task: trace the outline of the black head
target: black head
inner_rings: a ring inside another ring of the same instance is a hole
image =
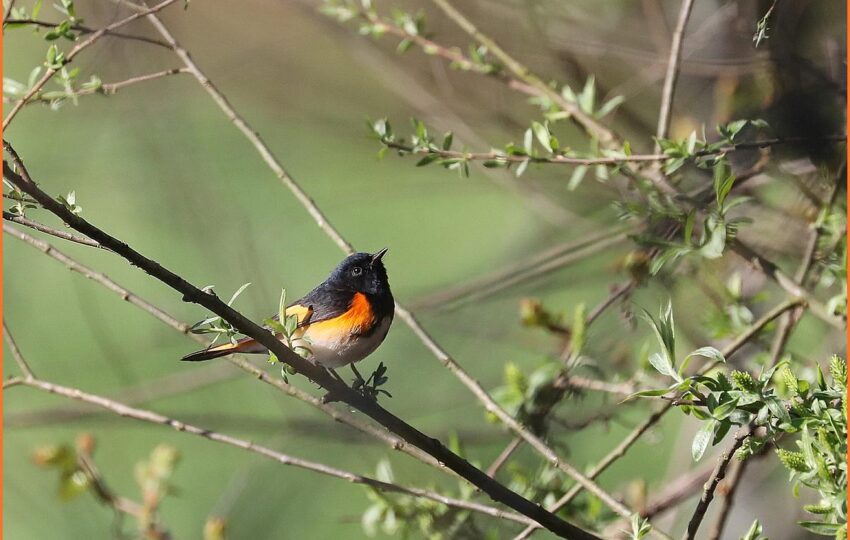
[[[327,282],[335,287],[375,296],[391,295],[386,270],[381,259],[386,252],[387,247],[373,254],[365,253],[356,253],[349,256],[336,267]]]

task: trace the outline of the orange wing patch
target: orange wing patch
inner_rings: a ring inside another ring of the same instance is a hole
[[[375,316],[369,301],[363,293],[355,293],[350,306],[346,312],[334,318],[310,324],[307,331],[308,336],[315,341],[333,341],[346,338],[353,334],[367,333],[375,323]]]

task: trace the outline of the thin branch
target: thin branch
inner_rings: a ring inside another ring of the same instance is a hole
[[[549,156],[537,156],[509,154],[504,151],[492,150],[488,152],[448,150],[435,147],[418,147],[411,144],[396,141],[382,140],[381,142],[387,147],[406,154],[433,156],[448,159],[462,159],[472,161],[489,161],[504,165],[527,162],[545,164],[556,164],[578,166],[608,165],[613,166],[629,163],[652,163],[670,160],[676,157],[663,153],[641,154],[601,157],[579,157],[556,153]],[[712,149],[701,150],[694,153],[693,157],[703,157],[721,155],[740,151],[751,150],[801,142],[810,142],[818,140],[837,142],[847,140],[842,134],[832,136],[809,138],[804,137],[776,138],[735,143]]]
[[[32,236],[4,222],[2,231],[28,244],[65,265],[69,269],[82,275],[87,278],[100,284],[118,295],[125,301],[145,311],[184,334],[190,334],[191,325],[180,321],[164,311],[146,301],[127,289],[119,285],[104,274],[88,268],[46,242]]]
[[[381,141],[387,147],[407,153],[417,155],[431,155],[449,159],[464,159],[472,161],[491,161],[503,164],[529,162],[536,163],[591,166],[596,165],[618,165],[623,163],[642,162],[653,162],[664,161],[673,158],[665,154],[638,154],[634,155],[590,158],[575,157],[557,153],[549,156],[512,155],[502,151],[478,152],[447,150],[436,148],[418,148],[412,145],[393,141]]]
[[[170,50],[170,46],[166,42],[142,36],[134,35],[111,31],[106,31],[104,35],[128,40],[137,41],[159,46]],[[31,19],[15,19],[4,22],[25,25],[31,25],[48,28],[56,28],[59,24],[46,21]],[[78,24],[73,24],[70,29],[85,34],[91,34],[97,32],[97,29]]]
[[[5,389],[20,385],[23,383],[24,379],[20,377],[11,377],[4,380],[2,388]]]
[[[175,0],[166,0],[150,8],[145,9],[129,16],[94,32],[85,40],[74,46],[65,56],[64,65],[71,62],[75,56],[94,43],[109,32],[126,25],[146,15],[155,13],[177,1]],[[44,74],[14,106],[5,118],[2,127],[5,133],[10,123],[18,113],[44,86],[59,70],[49,67]]]
[[[789,313],[784,316],[771,347],[769,365],[774,366],[779,360],[794,328],[802,315],[802,311],[798,309],[796,312]],[[806,285],[806,280],[814,262],[817,252],[817,248],[822,232],[821,227],[815,227],[811,233],[800,264],[793,278],[795,283],[802,287]],[[844,182],[846,177],[846,162],[840,169],[835,181],[832,186],[826,201],[822,206],[822,211],[831,209],[835,202],[840,184]]]
[[[106,395],[112,399],[119,399],[125,404],[133,406],[151,402],[176,395],[184,395],[193,391],[231,380],[240,373],[226,363],[214,363],[201,369],[184,370],[122,388],[114,394]],[[3,424],[7,427],[30,427],[48,424],[64,424],[83,419],[96,413],[92,408],[84,404],[63,404],[59,407],[50,407],[27,411],[6,413]]]
[[[511,441],[502,451],[486,471],[488,475],[494,478],[498,472],[511,456],[516,449],[522,444],[523,440],[521,437],[514,437]]]
[[[589,478],[594,479],[607,469],[613,463],[623,456],[630,447],[646,432],[660,420],[663,416],[673,405],[669,402],[663,406],[640,425],[638,426],[587,473]],[[552,512],[556,512],[571,502],[584,488],[579,484],[575,484],[563,497],[547,508]],[[531,525],[514,538],[514,540],[522,540],[530,537],[539,527],[535,525]]]
[[[9,221],[16,223],[61,239],[92,247],[103,249],[101,245],[94,241],[87,238],[49,227],[37,222],[21,216],[17,216],[3,210],[3,219]]]
[[[729,463],[738,449],[742,446],[745,440],[750,436],[752,428],[750,425],[739,429],[731,445],[721,457],[716,466],[709,480],[705,485],[703,494],[688,524],[687,531],[684,538],[687,540],[693,540],[709,506],[714,497],[715,490],[720,481],[724,478]]]
[[[734,503],[734,497],[737,490],[741,483],[740,481],[749,462],[749,459],[744,461],[735,461],[731,466],[731,470],[726,481],[726,488],[721,491],[724,496],[716,519],[708,536],[708,540],[718,540],[722,534]]]
[[[508,288],[546,275],[593,256],[607,248],[627,240],[629,232],[616,227],[614,230],[587,236],[577,241],[560,244],[535,255],[525,258],[521,262],[490,274],[476,278],[466,283],[430,295],[414,303],[415,309],[427,309],[436,308],[442,310],[453,308],[472,301],[480,301]]]
[[[95,465],[90,455],[84,452],[78,452],[77,461],[81,469],[88,478],[90,482],[95,497],[103,503],[111,507],[116,511],[138,518],[142,517],[144,511],[143,507],[139,503],[118,495],[113,492],[106,483],[102,475]]]
[[[537,274],[541,266],[549,264],[554,260],[587,248],[595,244],[623,234],[634,229],[616,227],[597,234],[584,234],[579,240],[561,243],[535,254],[521,257],[522,260],[513,263],[498,271],[478,277],[454,287],[431,294],[419,300],[413,301],[409,307],[413,310],[427,309],[444,306],[454,301],[487,291],[502,290],[506,287],[502,283],[508,282],[508,286],[521,282]]]
[[[673,101],[683,41],[684,32],[693,6],[693,0],[683,0],[681,6],[676,26],[673,32],[668,63],[662,93],[661,103],[656,133],[656,139],[666,139],[669,128]],[[656,140],[656,153],[661,149]]]
[[[490,53],[501,62],[519,79],[526,84],[534,88],[549,99],[564,111],[570,114],[570,118],[594,138],[599,140],[605,146],[613,144],[618,145],[618,138],[613,132],[580,109],[577,105],[567,100],[557,91],[547,84],[504,50],[492,39],[478,30],[476,26],[453,6],[448,0],[432,0],[442,11],[468,34],[487,48]]]
[[[588,316],[585,323],[587,328],[594,322],[619,299],[633,289],[634,281],[630,281],[625,284],[615,287],[613,291],[594,308]],[[550,401],[548,406],[544,405],[542,409],[531,418],[529,423],[535,425],[541,425],[543,420],[566,393],[562,388],[560,392],[556,392]],[[502,452],[499,457],[487,470],[494,475],[498,472],[499,468],[505,464],[513,452],[520,446],[514,443],[520,438],[517,437],[512,440]],[[568,342],[561,354],[562,359],[570,355],[570,344]],[[553,383],[551,389],[558,389]],[[548,394],[545,391],[542,395]]]
[[[550,387],[560,390],[575,389],[588,390],[611,394],[619,396],[627,396],[633,394],[636,390],[635,384],[628,382],[618,383],[567,374],[562,375],[564,376],[556,379]]]
[[[25,378],[33,378],[35,375],[22,354],[10,331],[4,317],[3,326],[3,335],[7,345],[9,348],[13,358],[18,365]]]
[[[497,482],[450,450],[439,441],[426,435],[383,408],[378,403],[349,387],[322,368],[298,356],[270,333],[229,306],[212,294],[203,291],[161,265],[137,252],[121,241],[82,219],[35,185],[12,147],[4,142],[5,148],[15,161],[22,174],[15,173],[4,161],[4,175],[16,186],[35,199],[46,209],[65,221],[73,228],[111,249],[128,261],[182,294],[185,301],[199,304],[225,319],[238,331],[256,340],[282,361],[293,367],[296,372],[308,378],[327,390],[329,400],[340,400],[359,410],[415,446],[420,448],[488,494],[492,498],[507,505],[541,524],[561,536],[583,539],[597,538],[594,535],[572,525]],[[572,468],[560,462],[555,454],[538,439],[537,443],[551,455],[550,461],[562,469]],[[518,428],[522,429],[516,421],[504,413]]]
[[[761,256],[748,246],[743,243],[737,238],[731,245],[731,249],[743,258],[755,268],[759,270],[772,280],[791,296],[803,300],[812,314],[836,328],[843,330],[846,326],[846,322],[843,318],[830,313],[826,308],[823,303],[816,299],[813,294],[795,282],[793,278],[782,272],[776,264]]]
[[[9,0],[5,11],[3,15],[3,23],[2,25],[5,30],[6,25],[10,22],[9,18],[14,7],[16,3],[16,0]]]
[[[129,78],[125,80],[119,81],[112,83],[103,83],[98,87],[82,88],[75,92],[64,94],[59,98],[72,98],[96,94],[113,95],[122,89],[136,84],[188,72],[187,68],[175,68]],[[45,93],[39,92],[28,101],[27,105],[41,102],[50,103],[57,98],[49,97]]]
[[[84,392],[76,388],[68,387],[37,379],[21,380],[23,385],[43,391],[86,403],[108,410],[120,416],[150,423],[164,425],[178,431],[201,437],[258,454],[283,464],[300,468],[353,483],[364,485],[383,491],[403,494],[435,501],[451,507],[472,511],[525,524],[533,523],[533,520],[521,515],[478,503],[447,497],[433,491],[403,486],[342,470],[323,464],[287,455],[257,444],[208,429],[199,427],[147,410],[135,408],[105,397]]]

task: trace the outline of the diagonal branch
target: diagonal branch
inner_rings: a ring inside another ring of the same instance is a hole
[[[22,372],[25,378],[31,378],[35,377],[33,372],[20,350],[11,333],[5,320],[3,322],[3,336],[12,354],[12,356]]]
[[[656,133],[656,139],[667,138],[671,117],[672,106],[676,83],[678,76],[684,33],[693,5],[693,0],[683,0],[681,6],[676,27],[673,33],[668,64],[662,91],[661,103]],[[656,140],[655,148],[656,154],[660,149],[660,145]]]
[[[595,536],[565,521],[492,479],[483,472],[450,450],[439,441],[426,435],[382,407],[378,403],[349,387],[322,368],[307,361],[293,352],[266,330],[248,319],[212,294],[201,290],[178,275],[139,253],[123,242],[82,219],[35,185],[12,147],[4,142],[5,149],[12,157],[21,172],[17,174],[4,160],[4,176],[21,190],[35,199],[44,207],[75,229],[110,249],[144,271],[182,294],[183,300],[201,305],[227,321],[240,332],[256,340],[282,361],[288,364],[298,373],[308,378],[327,390],[329,399],[342,401],[364,413],[411,444],[418,447],[485,492],[494,500],[501,502],[543,525],[560,536],[594,540]],[[553,453],[553,464],[560,463]]]
[[[170,49],[170,46],[165,42],[147,37],[128,34],[109,30],[105,32],[106,35],[123,39],[142,42]],[[17,25],[30,25],[47,28],[57,28],[58,24],[52,22],[34,19],[14,19],[3,22],[5,27],[5,23]],[[69,29],[85,34],[92,34],[99,30],[80,24],[74,24]]]
[[[3,210],[3,220],[10,221],[19,224],[49,235],[86,246],[98,248],[102,248],[102,246],[90,239],[52,228],[22,216],[18,216]]]
[[[490,53],[501,62],[519,79],[558,105],[561,109],[570,114],[570,118],[590,135],[605,146],[616,143],[618,138],[613,132],[580,109],[577,105],[567,100],[558,92],[532,72],[503,49],[491,38],[479,31],[477,27],[447,0],[432,0],[436,5],[451,19],[467,33],[487,48]]]
[[[673,402],[668,402],[637,427],[588,472],[588,477],[594,479],[607,469],[613,463],[623,456],[630,447],[646,432],[660,420],[667,411],[673,406]],[[571,502],[583,489],[582,485],[576,484],[556,502],[549,506],[549,510],[554,512],[559,510]],[[535,525],[531,525],[514,538],[514,540],[523,540],[530,537],[539,527]]]
[[[704,517],[708,507],[713,499],[715,490],[720,481],[724,478],[728,466],[736,451],[742,446],[744,442],[751,434],[751,426],[746,426],[739,430],[727,451],[722,455],[705,487],[703,494],[689,522],[685,538],[687,540],[693,540],[700,525]]]

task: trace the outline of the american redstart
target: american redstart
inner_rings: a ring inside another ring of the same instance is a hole
[[[298,325],[291,341],[291,346],[302,345],[310,350],[309,360],[326,368],[333,369],[359,361],[373,352],[385,339],[392,321],[394,312],[394,302],[382,258],[386,252],[386,248],[373,254],[365,253],[356,253],[347,257],[333,270],[328,278],[306,295],[286,308],[286,316],[297,315]],[[215,346],[186,355],[181,360],[188,361],[201,361],[236,353],[267,353],[267,349],[253,339],[246,337],[236,342]]]

